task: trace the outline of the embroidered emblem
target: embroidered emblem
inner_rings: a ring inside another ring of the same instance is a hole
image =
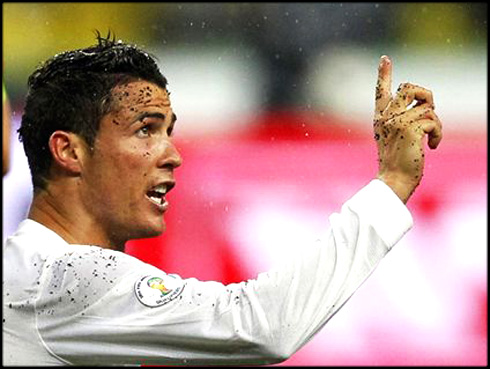
[[[184,281],[179,276],[171,274],[165,274],[160,276],[155,276],[149,275],[137,280],[134,286],[135,293],[139,301],[144,305],[150,307],[156,307],[161,306],[173,300],[181,294],[185,285]]]

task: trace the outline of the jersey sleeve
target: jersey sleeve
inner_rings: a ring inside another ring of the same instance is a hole
[[[373,180],[343,205],[340,212],[331,215],[329,227],[324,238],[311,245],[279,268],[258,275],[257,279],[226,285],[218,282],[181,279],[121,253],[91,251],[82,257],[74,254],[69,258],[56,261],[59,271],[46,273],[43,291],[37,303],[39,333],[51,353],[67,363],[102,365],[110,364],[175,365],[190,364],[203,365],[270,364],[285,360],[311,339],[346,302],[372,272],[383,257],[412,226],[412,218],[408,210],[388,186],[378,180]]]

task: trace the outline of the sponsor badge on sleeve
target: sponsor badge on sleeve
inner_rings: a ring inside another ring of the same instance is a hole
[[[143,305],[150,307],[156,307],[161,306],[173,300],[179,296],[183,290],[185,283],[179,276],[171,274],[164,274],[160,275],[149,275],[139,279],[135,283],[134,288],[136,296]]]

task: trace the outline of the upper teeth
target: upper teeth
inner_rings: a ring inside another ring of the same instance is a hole
[[[167,192],[167,186],[165,184],[161,184],[153,188],[154,193],[155,192],[158,192],[164,194]]]

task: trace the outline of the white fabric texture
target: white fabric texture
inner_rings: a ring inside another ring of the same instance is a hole
[[[28,219],[21,223],[18,230],[4,245],[4,264],[3,299],[4,303],[3,344],[4,365],[129,365],[160,364],[235,365],[276,363],[286,359],[304,345],[342,306],[374,270],[377,264],[413,225],[413,220],[408,210],[390,188],[380,180],[373,180],[344,204],[340,212],[332,214],[326,236],[312,245],[304,248],[281,267],[259,275],[256,279],[228,285],[212,281],[200,281],[194,278],[180,279],[124,253],[87,245],[71,245],[43,225]]]

